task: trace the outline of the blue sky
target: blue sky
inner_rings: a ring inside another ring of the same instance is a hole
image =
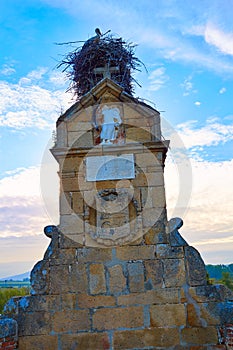
[[[0,35],[1,48],[0,53],[0,256],[0,277],[29,270],[37,260],[41,259],[49,241],[43,234],[43,227],[53,222],[54,216],[48,209],[48,198],[45,204],[41,195],[40,170],[44,153],[59,115],[74,102],[71,94],[65,92],[68,85],[67,78],[55,67],[66,52],[73,50],[75,46],[58,46],[53,43],[82,40],[92,37],[97,26],[104,32],[111,29],[112,33],[137,44],[136,55],[144,62],[148,71],[136,72],[135,77],[143,88],[135,87],[135,95],[153,102],[164,120],[164,125],[168,122],[176,136],[171,143],[171,148],[166,167],[166,192],[169,218],[179,213],[185,221],[181,232],[186,240],[200,251],[206,263],[233,263],[233,224],[232,207],[233,189],[232,182],[233,162],[232,158],[233,142],[233,102],[232,95],[233,73],[233,43],[232,0],[217,0],[177,1],[173,0],[119,1],[89,0],[81,2],[77,0],[1,0],[0,5],[1,30]],[[189,156],[189,166],[192,171],[192,178],[179,178],[179,170],[174,162],[177,136],[183,143]],[[190,198],[185,197],[186,186],[189,186]]]

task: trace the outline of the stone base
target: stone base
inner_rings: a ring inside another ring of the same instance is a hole
[[[148,233],[140,243],[104,249],[82,247],[69,240],[55,229],[50,232],[52,240],[43,260],[36,264],[31,274],[32,295],[20,298],[12,298],[5,307],[5,314],[18,321],[19,350],[59,350],[76,349],[80,350],[121,349],[186,349],[190,350],[219,349],[232,349],[232,333],[230,325],[233,318],[233,293],[223,285],[207,285],[205,266],[198,252],[187,244],[179,234],[178,229],[182,224],[181,219],[173,219],[168,224],[166,230],[161,225]]]

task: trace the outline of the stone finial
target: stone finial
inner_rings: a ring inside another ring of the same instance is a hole
[[[53,233],[57,233],[58,232],[57,227],[58,226],[53,225],[49,225],[45,227],[44,228],[44,232],[47,237],[52,238]]]
[[[166,230],[169,237],[171,246],[177,246],[175,247],[182,246],[186,246],[188,245],[186,241],[183,238],[177,230],[183,226],[183,220],[180,218],[177,217],[175,218],[170,219],[167,225]]]

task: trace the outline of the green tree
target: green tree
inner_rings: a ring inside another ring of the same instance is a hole
[[[20,288],[0,288],[0,315],[3,311],[4,306],[8,300],[12,297],[17,296],[24,296],[29,294],[29,287],[24,287]]]
[[[220,283],[224,284],[225,285],[230,289],[233,290],[233,278],[229,272],[222,272],[222,278],[220,279]]]

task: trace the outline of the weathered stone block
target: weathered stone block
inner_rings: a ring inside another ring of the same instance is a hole
[[[160,243],[165,244],[168,242],[166,233],[161,228],[157,227],[156,228],[156,223],[155,225],[151,227],[145,235],[144,234],[145,244],[146,244],[150,245]]]
[[[57,134],[56,146],[59,147],[67,147],[67,127],[66,123],[62,122],[57,125],[56,135]]]
[[[154,226],[159,219],[163,211],[163,207],[160,208],[156,207],[157,208],[144,209],[143,212],[142,216],[143,218],[143,226],[144,228],[148,229]]]
[[[19,336],[40,335],[45,335],[50,333],[51,329],[51,321],[49,313],[42,311],[38,312],[26,313],[21,312],[17,318],[18,324],[18,331]]]
[[[179,294],[179,289],[177,288],[158,288],[158,289],[147,291],[143,293],[137,293],[119,296],[117,299],[118,305],[138,305],[142,304],[143,305],[160,304],[175,303],[179,303],[180,299]]]
[[[53,311],[57,311],[60,309],[61,305],[60,299],[60,295],[34,295],[30,296],[27,296],[28,305],[27,306],[25,310],[25,311],[29,312],[36,311],[47,311],[45,312]],[[23,302],[19,302],[19,308],[23,310],[24,309],[22,303]],[[23,299],[22,297],[21,300]]]
[[[151,134],[150,130],[151,131],[149,127],[139,128],[135,127],[131,127],[127,129],[126,136],[126,142],[136,142],[151,141],[152,137]]]
[[[50,267],[50,279],[49,290],[51,294],[56,294],[65,293],[69,292],[69,266],[67,265],[54,265]]]
[[[77,132],[84,131],[92,130],[93,127],[90,121],[91,121],[91,117],[89,115],[89,120],[81,121],[80,120],[78,116],[78,120],[79,120],[77,123],[77,119],[70,121],[67,124],[67,128],[68,132],[73,132],[73,131]]]
[[[157,244],[156,247],[156,257],[159,258],[167,258],[165,259],[174,258],[183,258],[184,256],[184,252],[182,247],[172,247],[168,244]]]
[[[60,221],[59,230],[64,234],[82,234],[84,231],[84,220],[82,216],[78,214],[73,213],[69,215],[60,215]]]
[[[103,330],[123,328],[133,328],[142,327],[144,323],[144,316],[143,307],[129,307],[127,308],[109,308],[97,309],[93,316],[93,328],[99,330]]]
[[[89,283],[90,293],[93,294],[98,294],[105,293],[106,291],[105,268],[104,270],[104,264],[91,264],[90,267]]]
[[[115,298],[112,296],[106,296],[100,295],[96,296],[92,296],[85,294],[79,294],[78,299],[78,307],[81,308],[93,308],[104,307],[115,306],[116,304]]]
[[[162,287],[163,285],[163,268],[161,260],[157,259],[153,260],[145,261],[146,277],[147,284],[150,283],[153,288]]]
[[[163,186],[160,186],[156,187],[151,187],[149,190],[149,196],[153,197],[152,198],[152,203],[153,207],[165,207],[166,205],[165,190]],[[153,175],[156,179],[155,174],[153,174]]]
[[[129,260],[127,261],[134,260],[143,260],[154,259],[155,255],[155,247],[151,245],[152,246],[131,246],[117,247],[116,250],[116,255],[118,259],[123,260]]]
[[[118,350],[132,349],[143,349],[152,348],[157,346],[165,349],[170,346],[175,346],[173,345],[179,344],[179,330],[176,328],[151,328],[151,329],[128,331],[123,331],[115,332],[113,339],[114,343],[114,347]]]
[[[185,326],[186,324],[186,312],[184,304],[167,304],[165,305],[152,305],[150,308],[151,326],[154,327],[166,327],[181,326]]]
[[[109,276],[109,289],[111,294],[117,294],[122,292],[126,287],[126,279],[123,273],[122,266],[120,265],[115,265],[115,266],[108,268]]]
[[[76,155],[75,157],[73,156],[66,156],[64,160],[60,162],[60,171],[63,173],[78,172],[79,170],[79,168],[83,160],[83,157],[80,157]]]
[[[57,250],[51,257],[49,263],[50,267],[54,265],[58,265],[60,264],[64,265],[73,264],[75,261],[75,257],[76,249],[74,248],[70,248],[68,249],[57,249]]]
[[[52,331],[57,333],[64,332],[73,332],[75,333],[82,330],[89,330],[90,328],[90,321],[89,314],[88,310],[72,310],[72,312],[69,310],[65,310],[56,312],[52,315],[51,314]]]
[[[223,302],[216,304],[214,309],[212,306],[212,311],[219,316],[221,324],[232,324],[233,320],[233,302]]]
[[[128,264],[129,285],[130,292],[134,293],[135,292],[143,292],[144,290],[144,282],[145,276],[143,263],[141,262],[133,262]]]
[[[73,310],[77,308],[77,294],[73,293],[68,293],[70,294],[63,294],[60,296],[61,300],[61,310],[71,310],[72,313],[73,311]]]
[[[65,350],[65,349],[84,350],[96,350],[101,349],[106,350],[110,350],[110,344],[108,336],[106,333],[82,333],[78,334],[65,334],[61,335],[61,348]]]
[[[87,275],[86,270],[86,265],[81,263],[76,263],[70,266],[69,277],[69,291],[72,293],[87,293],[88,287]]]
[[[9,299],[4,306],[3,310],[4,312],[4,316],[8,318],[10,318],[14,316],[16,314],[18,314],[18,301],[19,301],[21,297],[13,297]]]
[[[58,349],[58,340],[57,336],[53,335],[44,335],[40,336],[36,335],[34,336],[28,336],[20,337],[19,340],[19,349],[26,350],[54,350]]]
[[[33,268],[31,272],[31,286],[32,288],[31,293],[34,294],[44,294],[48,293],[49,287],[49,264],[48,260],[42,260],[37,263]]]
[[[69,192],[78,191],[79,189],[79,182],[77,177],[66,177],[61,179],[61,183],[62,191],[65,192]]]
[[[71,202],[71,197],[70,197],[68,192],[61,192],[60,195],[60,214],[63,215],[70,215],[72,213]]]
[[[5,317],[4,318],[0,318],[0,338],[4,338],[12,336],[15,336],[17,333],[17,322],[13,319]]]
[[[131,180],[131,182],[134,188],[144,187],[148,188],[148,182],[145,174],[143,173],[136,173],[136,177],[135,178]]]
[[[205,285],[207,284],[206,273],[205,265],[198,251],[194,248],[190,246],[187,246],[183,249],[185,249],[185,257],[186,267],[188,274],[188,283],[192,286]]]
[[[59,239],[60,248],[62,249],[73,248],[71,247],[78,248],[83,247],[83,245],[82,245],[76,241],[73,241],[75,240],[69,238],[67,235],[61,234],[60,235],[60,241]]]
[[[77,190],[80,191],[86,191],[95,190],[95,182],[87,181],[86,182],[86,178],[83,170],[81,174],[80,172],[78,175],[78,186]]]
[[[74,212],[78,214],[82,214],[84,210],[84,203],[83,194],[80,192],[73,192],[72,194],[72,198],[73,208]]]
[[[156,155],[155,155],[151,152],[147,151],[142,153],[137,153],[135,156],[135,162],[140,168],[144,169],[148,167],[155,166],[160,166],[159,162],[157,160]],[[162,185],[163,183],[163,176],[160,177],[158,173],[158,181],[159,185]],[[161,167],[160,169],[162,170]],[[162,172],[161,173],[162,175]]]
[[[77,249],[77,258],[78,262],[106,262],[111,260],[112,258],[112,249],[110,248],[103,249],[93,248],[79,248],[81,249]]]
[[[84,132],[86,131],[69,131],[67,135],[68,135],[68,147],[89,148],[93,147],[93,141],[92,132],[90,131]]]
[[[188,290],[193,299],[197,301],[198,302],[225,301],[233,301],[233,292],[225,286],[223,285],[204,285],[206,286],[202,286],[192,287]]]
[[[181,332],[181,340],[186,343],[192,345],[203,345],[207,344],[211,345],[215,345],[218,343],[218,339],[217,330],[216,328],[211,326],[212,327],[187,327],[182,329]]]
[[[164,273],[164,282],[166,287],[173,287],[182,286],[185,282],[185,271],[184,260],[182,259],[165,259],[164,261],[163,259]]]
[[[200,327],[209,325],[209,326],[213,325],[217,325],[221,322],[219,318],[214,316],[214,314],[211,314],[211,305],[209,304],[198,303],[194,302],[193,304],[187,304],[187,321],[189,326]]]

